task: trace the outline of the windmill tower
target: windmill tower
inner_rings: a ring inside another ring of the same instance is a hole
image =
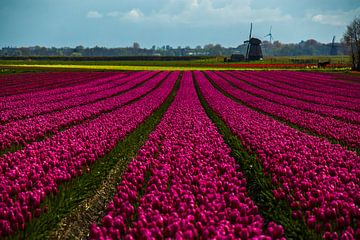
[[[333,36],[332,42],[329,55],[337,55],[337,49],[335,45],[335,36]]]
[[[272,33],[272,26],[270,26],[269,32],[268,34],[264,36],[264,38],[269,37],[269,43],[268,43],[264,45],[265,55],[269,55],[268,56],[272,55],[272,42],[273,38]]]
[[[271,30],[272,32],[272,26],[270,26],[270,29],[268,34],[263,37],[269,37],[269,39],[270,45],[272,42],[272,38],[273,40],[272,34]]]
[[[261,45],[261,40],[257,38],[253,38],[252,35],[252,24],[251,22],[249,36],[248,40],[244,41],[244,43],[247,43],[246,56],[245,55],[246,60],[259,60],[263,57],[261,48],[260,43]]]

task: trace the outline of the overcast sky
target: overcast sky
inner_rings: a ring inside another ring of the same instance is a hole
[[[110,47],[131,46],[133,42],[137,42],[143,47],[170,45],[174,47],[181,46],[189,46],[193,47],[210,43],[219,43],[224,46],[239,46],[248,36],[250,21],[254,24],[253,35],[263,40],[271,25],[274,40],[282,42],[298,42],[312,38],[322,42],[331,42],[333,34],[338,41],[342,36],[346,27],[355,16],[360,16],[360,0],[0,0],[0,47],[11,46],[68,46],[73,47],[79,45],[90,47],[95,45]]]

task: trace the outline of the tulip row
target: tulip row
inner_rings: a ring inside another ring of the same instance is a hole
[[[272,115],[296,125],[312,132],[318,135],[327,137],[344,143],[351,147],[358,148],[360,147],[360,126],[344,122],[328,117],[324,117],[314,113],[307,112],[290,107],[278,104],[252,95],[240,89],[233,86],[213,72],[207,72],[207,74],[217,86],[219,86],[222,90],[251,107]]]
[[[166,81],[153,91],[137,101],[77,126],[56,134],[52,137],[40,142],[35,142],[26,146],[23,150],[3,155],[0,159],[0,236],[7,236],[19,229],[24,229],[25,223],[40,215],[42,211],[40,207],[41,203],[47,195],[57,192],[58,186],[62,183],[82,174],[83,167],[88,166],[110,151],[118,141],[122,140],[128,133],[132,131],[158,108],[170,93],[178,77],[179,72],[172,72]]]
[[[107,208],[108,213],[102,220],[102,228],[92,224],[90,239],[136,239],[140,238],[153,239],[173,238],[180,239],[214,238],[230,239],[237,238],[248,239],[252,238],[271,239],[281,238],[283,234],[282,227],[271,222],[263,232],[264,220],[258,213],[258,209],[247,195],[246,188],[246,181],[234,160],[230,155],[230,149],[224,142],[215,126],[207,116],[198,99],[193,83],[191,72],[185,72],[181,81],[179,91],[172,104],[164,115],[160,123],[144,145],[139,151],[137,157],[133,159],[123,176],[121,184],[117,188],[118,192]]]
[[[360,113],[355,111],[347,110],[340,108],[317,104],[311,103],[304,101],[285,96],[280,95],[277,93],[271,93],[271,87],[268,91],[268,89],[265,84],[262,84],[260,79],[258,82],[260,82],[259,85],[265,85],[262,89],[257,86],[250,85],[247,81],[254,82],[250,76],[242,76],[240,80],[230,75],[219,72],[215,73],[220,76],[233,85],[251,94],[282,105],[318,114],[324,116],[342,120],[349,123],[360,124]],[[353,106],[355,105],[350,103],[348,104]]]
[[[360,238],[360,158],[353,152],[346,150],[337,144],[333,144],[323,139],[307,135],[233,101],[222,94],[211,84],[201,72],[195,72],[201,93],[212,110],[219,115],[248,150],[256,153],[265,173],[271,176],[273,184],[278,187],[273,193],[277,199],[286,200],[293,210],[293,217],[305,221],[308,227],[322,234],[325,239],[336,239],[340,236],[344,239]]]
[[[304,83],[298,84],[295,87],[294,84],[297,80],[292,77],[288,74],[283,72],[278,72],[274,73],[272,72],[268,72],[266,80],[271,80],[277,87],[284,88],[285,85],[287,89],[302,94],[318,97],[327,98],[329,98],[335,101],[355,103],[356,103],[360,102],[358,101],[360,100],[352,97],[323,92],[321,89],[317,88],[312,89],[308,89],[301,87],[305,85]],[[253,76],[258,76],[259,78],[259,73],[254,73]],[[250,73],[244,72],[242,73],[246,74]]]
[[[360,103],[360,99],[356,98],[357,97],[347,95],[348,89],[345,88],[349,88],[357,92],[358,92],[357,88],[352,86],[342,87],[338,87],[336,93],[331,93],[325,92],[323,87],[319,86],[315,87],[308,87],[308,83],[304,80],[305,76],[302,78],[299,77],[295,78],[289,73],[285,74],[280,74],[279,78],[279,72],[275,73],[269,72],[268,78],[272,80],[278,84],[286,85],[286,86],[291,88],[295,91],[300,91],[305,93],[309,93],[311,95],[317,96],[321,96],[325,98],[330,98],[335,100],[354,103],[358,104]],[[299,83],[298,81],[303,81]],[[321,84],[325,85],[324,83]],[[307,86],[307,88],[304,87]]]
[[[89,80],[113,75],[115,73],[108,72],[104,73],[94,72],[81,72],[77,73],[71,72],[63,72],[59,73],[34,73],[3,75],[0,77],[0,81],[4,89],[0,94],[0,98],[11,95],[10,97],[14,99],[22,99],[24,94],[30,94],[35,91],[40,91],[54,89],[62,87],[73,86],[79,84],[88,82]]]
[[[45,135],[57,133],[60,130],[80,123],[88,119],[91,119],[107,112],[112,111],[146,94],[152,90],[166,78],[169,73],[163,72],[149,79],[142,85],[123,94],[113,97],[98,101],[98,102],[62,110],[21,120],[13,121],[4,125],[0,125],[0,151],[10,148],[11,146],[24,145],[29,142],[44,138]]]
[[[312,82],[316,82],[321,84],[328,85],[334,87],[340,88],[355,89],[360,90],[360,86],[358,84],[350,82],[347,80],[356,79],[350,75],[346,75],[342,74],[341,76],[327,73],[316,72],[318,73],[310,72],[292,72],[288,74],[289,76],[298,77],[309,80]],[[339,81],[339,77],[341,77],[342,81]]]
[[[338,81],[339,80],[343,81],[348,84],[352,84],[352,86],[359,86],[356,88],[360,88],[359,84],[360,82],[359,76],[358,76],[355,74],[347,74],[335,73],[331,73],[332,77]]]
[[[65,81],[71,79],[76,79],[82,76],[91,76],[99,73],[95,72],[48,72],[44,73],[43,71],[38,73],[25,73],[11,74],[1,75],[0,80],[3,84],[4,87],[13,87],[25,85],[34,86],[45,87],[51,83],[56,83],[59,78],[61,78]],[[55,77],[53,79],[50,78],[49,74]]]
[[[39,88],[44,88],[49,87],[48,84],[53,83],[60,83],[57,80],[58,75],[53,73],[54,79],[49,78],[49,74],[39,74],[35,75],[32,73],[28,74],[14,74],[4,75],[0,76],[0,81],[2,84],[4,91],[0,95],[3,96],[9,94],[13,95],[14,94],[18,94],[24,91]],[[67,82],[69,75],[65,74],[64,73],[62,81]],[[72,78],[73,80],[77,80],[76,73]]]
[[[96,92],[92,94],[84,95],[77,97],[75,95],[82,91],[73,92],[74,96],[59,102],[51,102],[47,104],[31,105],[27,107],[18,109],[10,109],[2,111],[0,115],[0,122],[6,122],[19,119],[27,118],[43,114],[61,110],[98,101],[99,100],[104,98],[108,98],[112,96],[128,90],[138,85],[143,83],[147,80],[152,76],[156,75],[156,72],[151,72],[139,77],[135,75],[124,79],[120,79],[118,86],[105,90],[101,92]],[[126,84],[122,84],[125,80]]]
[[[123,74],[113,74],[110,76],[96,76],[88,78],[88,82],[75,85],[75,86],[64,87],[52,89],[41,91],[36,91],[22,95],[26,99],[12,99],[13,96],[6,97],[2,99],[2,102],[0,102],[0,109],[3,110],[15,108],[27,107],[31,105],[36,105],[47,104],[51,102],[60,101],[64,100],[78,96],[84,95],[103,90],[107,88],[111,88],[112,86],[116,86],[121,79],[127,77],[128,75]],[[126,80],[123,81],[126,82]]]
[[[298,89],[285,84],[278,83],[268,78],[268,73],[258,73],[254,74],[243,72],[226,72],[230,75],[261,89],[265,90],[269,92],[291,98],[300,100],[311,104],[315,104],[315,106],[322,105],[326,107],[330,106],[330,107],[336,111],[343,109],[355,111],[360,111],[360,104],[354,104],[354,102],[349,102],[336,100],[329,94],[325,97],[305,94]],[[278,77],[281,78],[282,76]]]
[[[269,72],[268,77],[272,79],[277,82],[283,83],[297,88],[308,90],[315,92],[317,93],[315,94],[325,94],[329,95],[330,94],[334,99],[338,98],[346,100],[350,100],[359,101],[358,91],[359,90],[350,88],[340,89],[343,91],[339,91],[340,87],[333,87],[327,86],[325,87],[323,83],[312,83],[305,78],[307,77],[295,77],[290,73],[286,74],[287,77],[283,79],[284,78],[279,78],[279,74],[281,77],[282,73],[283,72]]]

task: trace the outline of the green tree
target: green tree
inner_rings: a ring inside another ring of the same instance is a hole
[[[140,44],[138,42],[134,42],[133,44],[133,48],[137,50],[140,49]]]

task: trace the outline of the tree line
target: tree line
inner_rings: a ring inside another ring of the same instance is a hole
[[[139,43],[135,42],[132,46],[126,47],[110,48],[97,46],[93,47],[75,46],[77,47],[46,47],[42,46],[22,47],[3,47],[0,51],[0,56],[20,57],[33,56],[53,56],[78,57],[82,56],[87,57],[93,57],[106,56],[110,57],[119,56],[228,56],[235,53],[244,54],[246,50],[246,45],[242,44],[236,47],[225,47],[218,44],[207,44],[203,46],[189,47],[190,46],[182,47],[180,46],[175,48],[168,45],[159,47],[155,46],[155,45],[150,48],[142,48]],[[264,56],[300,56],[305,55],[309,56],[330,55],[331,49],[334,48],[336,55],[349,55],[352,49],[344,42],[338,42],[333,45],[330,43],[321,43],[313,39],[309,39],[298,43],[282,43],[278,41],[270,42],[266,41],[262,42],[262,50]]]

